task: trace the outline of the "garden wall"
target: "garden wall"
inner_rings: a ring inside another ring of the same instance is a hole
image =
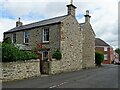
[[[82,67],[82,65],[78,66],[78,63],[76,63],[76,64],[74,62],[70,62],[66,60],[66,61],[64,61],[61,59],[61,60],[52,60],[52,61],[49,61],[49,74],[58,74],[58,73],[63,73],[63,72],[71,72],[71,71],[77,71],[82,69],[81,67]],[[78,67],[80,67],[78,68]],[[75,64],[75,65],[74,65]]]
[[[12,62],[6,63],[2,63],[2,70],[3,78],[3,82],[7,81],[18,80],[27,78],[31,77],[40,76],[40,62],[38,58],[37,60],[33,60],[23,61]]]
[[[49,64],[49,74],[54,74],[61,73],[62,72],[61,67],[61,61],[53,60],[55,61],[50,61]]]

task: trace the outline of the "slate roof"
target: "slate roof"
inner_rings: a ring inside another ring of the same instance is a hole
[[[84,23],[80,23],[80,27],[83,28],[83,26],[86,24]]]
[[[40,21],[29,24],[18,27],[16,27],[12,29],[5,32],[3,33],[7,33],[19,31],[29,29],[41,26],[46,25],[58,23],[65,19],[68,15],[63,15],[65,16],[61,16],[53,18]]]
[[[80,23],[81,28],[84,24],[85,26],[85,23]]]
[[[95,46],[106,46],[110,47],[110,45],[106,43],[106,42],[99,38],[95,38]]]

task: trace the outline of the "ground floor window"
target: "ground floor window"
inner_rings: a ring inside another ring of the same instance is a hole
[[[108,60],[108,54],[104,54],[104,59],[105,61]]]
[[[12,35],[12,43],[16,43],[16,33],[15,33],[13,34]]]
[[[27,44],[29,43],[29,33],[30,32],[26,31],[24,33],[24,43]]]
[[[48,51],[43,51],[42,54],[42,59],[43,61],[47,61],[48,59],[48,55],[49,55]]]

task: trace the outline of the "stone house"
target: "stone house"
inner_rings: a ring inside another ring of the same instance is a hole
[[[102,52],[104,55],[104,59],[103,64],[111,64],[111,63],[113,60],[114,56],[113,52],[113,48],[107,43],[101,39],[100,38],[96,38],[95,41],[95,50],[99,52]]]
[[[88,10],[86,12],[85,18],[85,22],[83,23],[79,23],[76,18],[75,16],[76,12],[75,13],[76,8],[72,3],[68,5],[67,4],[68,11],[67,15],[57,17],[41,21],[25,25],[23,25],[19,17],[19,19],[16,23],[16,27],[8,31],[4,32],[4,39],[8,37],[10,37],[11,38],[13,43],[16,44],[23,44],[29,47],[31,47],[31,51],[32,50],[37,47],[42,48],[42,50],[38,52],[42,53],[41,54],[41,62],[45,58],[49,56],[49,59],[53,60],[52,59],[52,55],[55,50],[58,49],[61,51],[62,55],[62,59],[58,61],[57,60],[53,61],[49,61],[49,65],[50,70],[49,71],[51,74],[63,72],[68,71],[72,71],[79,70],[83,68],[85,68],[94,67],[95,65],[95,34],[90,23],[90,19],[91,17]]]

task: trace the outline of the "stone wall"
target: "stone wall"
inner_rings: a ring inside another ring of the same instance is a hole
[[[8,34],[4,34],[3,39],[8,38],[6,37],[10,37],[12,40],[12,33],[6,33]]]
[[[69,15],[65,20],[64,19],[61,25],[61,49],[60,49],[62,54],[61,65],[61,69],[63,72],[66,71],[73,71],[80,70],[82,67],[82,38],[79,24],[75,18],[73,16]]]
[[[84,44],[82,46],[83,50],[82,54],[83,58],[82,64],[82,68],[90,68],[95,66],[95,35],[94,31],[93,31],[91,26],[89,22],[86,22],[82,28],[81,31],[82,29],[82,34],[83,40],[82,38],[83,42],[82,44]]]
[[[52,60],[54,61],[49,61],[49,74],[54,74],[52,75],[57,74],[65,72],[68,72],[80,70],[81,68],[78,67],[77,69],[76,66],[71,65],[71,63],[63,63],[63,61],[59,60]],[[64,66],[68,67],[65,69],[62,67]],[[69,65],[68,66],[68,64],[69,64]]]
[[[7,81],[18,80],[27,78],[31,77],[40,76],[40,63],[39,65],[40,62],[38,58],[37,60],[23,61],[14,62],[6,63],[2,63],[2,70],[3,78],[3,82]]]
[[[54,74],[61,73],[63,71],[61,69],[62,65],[60,60],[52,60],[54,61],[50,61],[49,64],[49,74]]]

